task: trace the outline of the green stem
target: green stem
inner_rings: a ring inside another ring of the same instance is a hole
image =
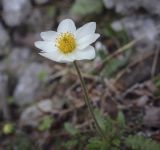
[[[106,137],[101,128],[99,125],[98,121],[96,119],[96,117],[95,117],[93,108],[90,103],[90,99],[88,94],[88,90],[87,89],[83,78],[81,74],[80,70],[76,61],[74,61],[74,65],[76,69],[78,75],[81,83],[81,86],[83,90],[85,102],[93,119],[95,123],[97,131],[102,137],[104,139],[106,139]]]

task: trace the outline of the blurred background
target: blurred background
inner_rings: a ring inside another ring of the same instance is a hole
[[[89,150],[86,146],[88,138],[93,134],[92,121],[84,102],[79,80],[72,64],[62,64],[54,62],[42,57],[38,54],[39,50],[34,47],[34,42],[40,39],[40,32],[48,30],[56,30],[60,21],[67,18],[73,19],[78,27],[88,22],[93,21],[97,22],[97,31],[101,36],[94,45],[96,49],[97,57],[92,61],[83,61],[79,62],[82,71],[90,93],[93,106],[101,111],[104,116],[110,116],[114,121],[119,111],[123,112],[127,127],[126,134],[131,134],[142,135],[158,142],[160,141],[160,73],[160,33],[160,1],[158,0],[91,0],[0,0],[0,150],[62,150],[73,150],[77,149],[84,150]],[[74,133],[81,132],[80,140],[74,141]],[[128,149],[123,144],[120,149]]]

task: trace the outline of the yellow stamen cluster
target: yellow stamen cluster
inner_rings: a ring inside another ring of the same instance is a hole
[[[56,48],[57,46],[60,51],[61,52],[65,54],[71,53],[75,50],[76,46],[76,40],[73,34],[69,32],[65,32],[67,33],[61,33],[56,40]]]

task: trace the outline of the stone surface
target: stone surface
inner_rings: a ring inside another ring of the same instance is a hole
[[[36,9],[38,8],[33,9],[32,13],[28,18],[26,21],[27,25],[31,27],[30,28],[35,32],[38,32],[44,30],[49,30],[53,27],[55,23],[54,18],[56,13],[54,12],[56,12],[56,8],[53,5],[49,6],[40,8]],[[37,25],[38,23],[38,27]]]
[[[50,0],[34,0],[36,4],[44,4],[48,2]]]
[[[139,53],[138,55],[141,57],[141,53],[143,55],[144,53],[149,52],[153,50],[156,44],[157,45],[159,42],[159,32],[160,32],[158,28],[157,27],[157,21],[154,20],[156,19],[151,18],[146,15],[132,15],[134,16],[125,17],[120,20],[117,21],[117,20],[113,22],[111,26],[115,31],[119,31],[123,29],[125,29],[130,37],[134,39],[139,40],[136,44],[136,51],[140,52]]]
[[[9,40],[9,36],[7,32],[4,27],[3,27],[1,23],[0,24],[0,46],[1,48],[5,46]]]
[[[143,8],[148,12],[152,14],[155,14],[160,16],[160,9],[159,4],[160,6],[160,1],[158,0],[151,0],[153,1],[147,0],[135,0],[131,1],[127,0],[103,0],[104,4],[107,9],[115,8],[116,12],[119,13],[128,15],[132,13],[141,8]]]
[[[7,46],[6,45],[8,44],[9,40],[9,36],[7,32],[4,27],[3,27],[1,23],[0,24],[0,55],[2,55],[6,54]]]
[[[27,23],[28,25],[29,23],[29,27],[30,26],[34,29],[31,29],[36,31],[36,32],[40,31],[42,27],[41,26],[43,22],[43,17],[42,19],[41,11],[39,9],[35,9],[32,11],[32,15],[28,18]],[[38,24],[38,26],[35,25]]]
[[[144,35],[145,35],[147,39],[151,41],[155,40],[156,37],[158,33],[158,30],[156,28],[156,24],[155,20],[150,18],[151,17],[140,15],[139,16],[135,16],[125,17],[126,18],[122,19],[122,23],[127,30],[129,34],[133,36],[133,38],[137,39]]]
[[[6,68],[6,67],[5,63],[1,62],[0,63],[0,72],[5,72]]]
[[[46,74],[48,74],[50,72],[50,68],[46,65],[44,65],[36,63],[33,63],[29,65],[24,72],[21,77],[20,77],[14,92],[14,99],[17,104],[22,106],[23,105],[32,103],[36,101],[36,98],[40,92],[41,86],[44,81],[41,79],[41,75]]]
[[[18,78],[21,76],[25,69],[28,65],[31,57],[31,54],[30,49],[29,49],[25,47],[16,47],[12,49],[12,51],[6,59],[5,59],[4,63],[6,67],[6,70],[11,74]]]
[[[155,127],[159,128],[160,126],[160,108],[158,107],[148,107],[150,108],[146,108],[146,113],[143,119],[143,124],[146,126],[151,127]]]
[[[0,73],[0,86],[1,84],[0,89],[0,99],[6,99],[7,95],[7,89],[6,91],[8,82],[8,76],[5,74],[1,72]]]
[[[29,13],[30,13],[31,9],[31,5],[30,0],[11,0],[13,1],[9,0],[2,0],[3,10],[3,12],[2,16],[4,20],[7,25],[12,27],[13,26],[17,26],[21,24],[26,18]]]
[[[49,114],[47,113],[52,113],[53,109],[53,105],[51,100],[47,99],[48,100],[43,100],[40,102],[32,106],[30,106],[23,111],[20,118],[20,124],[23,126],[29,125],[34,127],[38,126],[38,125],[42,119],[44,115]]]
[[[8,104],[7,100],[8,96],[8,89],[7,91],[8,87],[8,75],[2,72],[0,72],[0,109],[2,109],[3,115],[4,118],[8,120],[9,118],[10,120],[10,117],[8,105],[7,102]]]

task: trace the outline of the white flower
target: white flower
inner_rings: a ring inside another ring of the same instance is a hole
[[[53,31],[49,31],[43,32],[40,34],[43,41],[39,41],[35,42],[35,46],[40,49],[42,50],[39,54],[49,59],[59,62],[72,62],[75,60],[81,60],[86,59],[90,60],[94,58],[95,58],[95,50],[93,46],[90,45],[94,42],[95,42],[100,35],[96,33],[95,32],[96,28],[96,24],[95,22],[91,22],[84,25],[76,30],[76,28],[74,22],[70,19],[64,19],[59,25],[57,29],[57,32]]]

